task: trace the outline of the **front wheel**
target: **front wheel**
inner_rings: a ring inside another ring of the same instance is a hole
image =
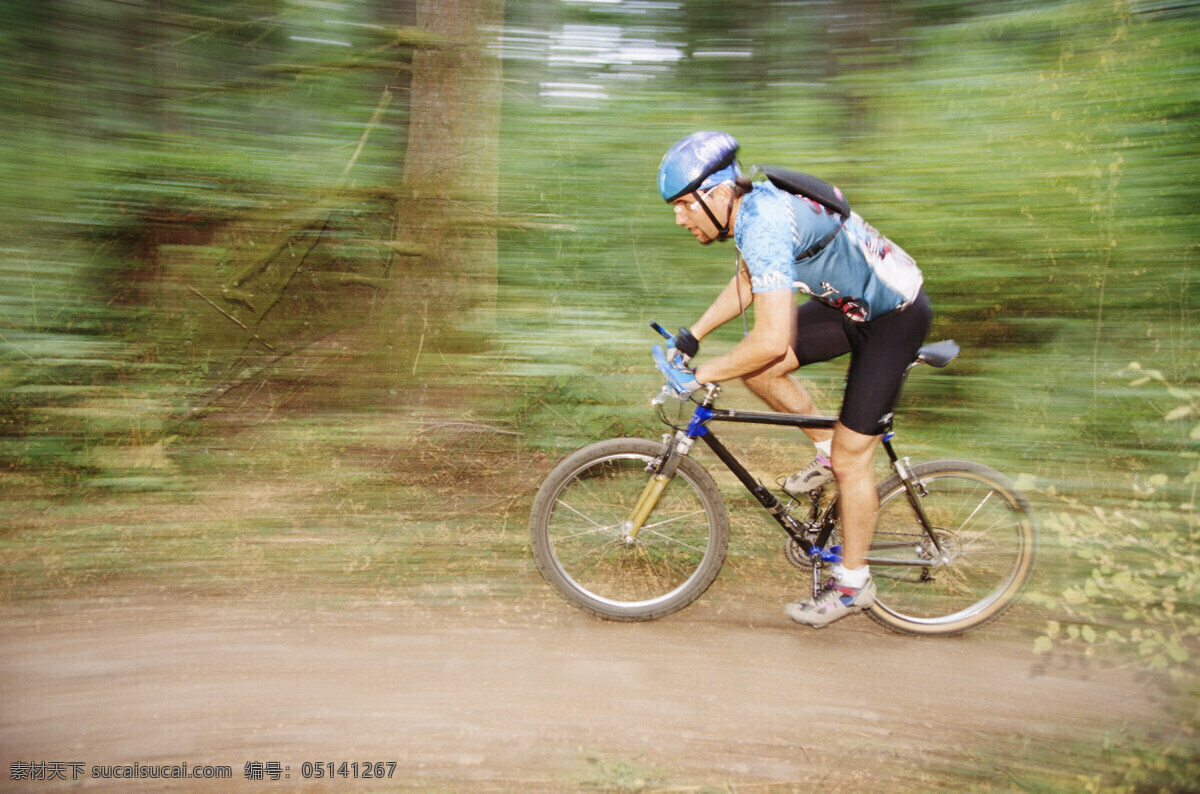
[[[677,470],[634,540],[625,540],[625,529],[637,501],[653,475],[646,468],[663,453],[664,444],[640,439],[613,439],[586,446],[564,459],[552,470],[538,492],[532,511],[530,527],[533,553],[542,575],[564,598],[588,612],[607,619],[632,621],[656,619],[683,608],[700,596],[715,579],[723,563],[728,543],[728,520],[722,496],[710,475],[691,458],[680,457]]]
[[[957,634],[992,620],[1013,604],[1031,575],[1034,557],[1034,522],[1028,501],[1004,477],[988,467],[964,461],[946,460],[913,465],[912,470],[927,491],[919,500],[938,543],[934,544],[923,528],[900,477],[893,476],[878,486],[880,506],[875,534],[868,558],[877,589],[876,604],[868,611],[871,617],[886,627],[905,633],[928,635]]]

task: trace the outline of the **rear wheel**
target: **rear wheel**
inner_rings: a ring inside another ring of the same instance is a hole
[[[893,476],[878,486],[880,505],[877,526],[868,558],[877,591],[876,602],[868,614],[880,624],[905,633],[933,635],[956,634],[981,625],[1000,615],[1015,601],[1032,573],[1035,543],[1033,518],[1028,502],[1004,477],[988,467],[964,461],[946,460],[914,465],[913,471],[928,492],[919,499],[937,541],[936,547],[922,526],[899,476]]]
[[[642,492],[653,475],[646,469],[664,450],[662,443],[639,439],[612,439],[587,446],[567,457],[553,469],[538,492],[531,515],[531,544],[539,569],[550,584],[567,600],[590,613],[609,619],[631,621],[656,619],[683,608],[700,596],[714,580],[723,564],[728,542],[728,520],[722,496],[711,476],[691,458],[680,458],[678,468],[633,542],[625,541],[625,527]]]

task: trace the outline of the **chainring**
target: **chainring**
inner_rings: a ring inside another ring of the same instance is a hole
[[[812,566],[812,561],[803,550],[795,539],[789,537],[785,545],[785,556],[792,565],[800,569],[806,570],[811,570]]]

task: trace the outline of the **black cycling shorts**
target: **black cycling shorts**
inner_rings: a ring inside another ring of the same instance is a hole
[[[839,418],[843,425],[864,435],[882,435],[890,420],[909,364],[914,360],[930,329],[932,318],[931,304],[923,288],[912,303],[869,322],[854,322],[839,310],[813,298],[797,307],[797,325],[794,351],[801,365],[830,360],[846,353],[852,354]]]

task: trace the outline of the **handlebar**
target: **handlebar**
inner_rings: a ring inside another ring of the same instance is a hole
[[[707,399],[711,400],[719,390],[718,384],[698,384],[695,380],[693,370],[687,368],[685,359],[677,353],[672,357],[668,357],[667,351],[660,345],[653,345],[651,350],[655,365],[666,380],[667,384],[659,395],[651,402],[660,406],[667,396],[674,396],[680,399],[686,399],[699,388],[707,389],[708,395]],[[674,338],[656,322],[651,321],[650,326],[668,341]]]
[[[684,364],[684,359],[677,354],[674,360],[668,359],[665,352],[662,347],[658,345],[653,345],[652,350],[656,367],[666,375],[666,368],[681,370]],[[666,340],[672,340],[673,336],[654,320],[648,324]]]

